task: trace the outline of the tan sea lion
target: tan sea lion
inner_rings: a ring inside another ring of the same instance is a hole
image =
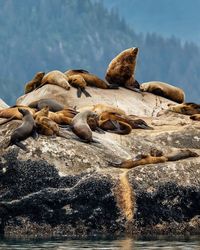
[[[117,85],[113,84],[110,84],[96,76],[97,75],[92,74],[85,70],[79,69],[72,69],[70,70],[69,70],[64,73],[68,78],[73,75],[79,75],[83,77],[88,87],[89,86],[105,89],[114,89],[118,88]]]
[[[158,150],[151,150],[149,155],[138,155],[135,159],[131,159],[120,162],[122,163],[118,163],[108,162],[112,165],[116,167],[125,168],[129,169],[132,168],[136,167],[140,165],[154,164],[159,163],[163,163],[169,161],[175,161],[184,159],[192,157],[196,157],[200,156],[196,153],[190,150],[186,149],[180,149],[182,150],[177,150],[169,154],[164,155],[162,151]]]
[[[22,119],[23,121],[21,125],[12,132],[9,143],[5,148],[6,148],[15,144],[16,145],[22,149],[22,150],[27,151],[27,149],[23,143],[20,142],[26,139],[30,136],[36,137],[36,129],[35,122],[32,115],[29,110],[25,109],[20,109],[19,107],[19,112],[21,113],[23,117]]]
[[[68,77],[64,74],[61,72],[57,70],[53,70],[55,71],[51,71],[44,76],[42,80],[41,85],[36,88],[39,88],[45,85],[46,84],[50,84],[59,86],[65,89],[65,90],[69,90],[70,88],[69,82],[68,81]]]
[[[25,94],[26,94],[34,90],[41,85],[42,80],[45,74],[45,72],[37,72],[32,80],[27,83],[26,82],[25,89]]]
[[[105,78],[111,84],[116,84],[116,85],[130,89],[134,91],[140,92],[139,90],[140,88],[139,83],[135,80],[134,73],[135,73],[136,61],[138,52],[138,48],[130,48],[123,51],[119,54],[112,60],[108,66]]]
[[[29,111],[33,116],[35,112],[35,109],[29,108],[31,107],[25,106],[20,105],[18,106],[12,106],[12,107],[0,110],[0,118],[6,118],[6,120],[0,123],[0,125],[2,125],[10,121],[15,119],[20,120],[22,120],[23,116],[23,115],[19,110],[19,108],[27,110],[29,110]]]
[[[200,106],[199,104],[191,103],[184,103],[180,104],[168,104],[168,110],[178,113],[186,115],[189,115],[200,114]]]
[[[89,110],[87,110],[82,112],[81,112],[76,115],[72,120],[71,128],[74,133],[83,141],[88,143],[93,142],[95,142],[95,140],[93,140],[92,133],[92,131],[87,121],[89,117],[96,119],[98,118],[98,115],[95,113]]]
[[[87,84],[83,77],[83,76],[76,74],[78,75],[72,75],[68,77],[68,81],[71,86],[77,88],[77,97],[81,97],[82,93],[87,97],[91,97],[91,96],[87,90],[86,89]]]
[[[117,107],[111,106],[112,105],[100,104],[94,104],[96,105],[86,106],[82,108],[79,108],[78,112],[79,111],[90,110],[98,114],[99,115],[101,115],[101,113],[106,112],[113,112],[117,114],[124,115],[126,115],[125,111]]]
[[[145,92],[149,92],[166,98],[171,100],[175,102],[182,103],[184,102],[185,96],[184,92],[182,89],[166,83],[157,81],[152,81],[150,82],[146,82],[141,84],[140,87],[141,91]]]
[[[57,123],[52,120],[48,117],[49,113],[49,108],[50,107],[46,106],[35,114],[35,120],[36,126],[38,133],[48,136],[54,136],[54,135],[68,139],[69,139],[69,136],[65,133],[61,132],[60,128]]]

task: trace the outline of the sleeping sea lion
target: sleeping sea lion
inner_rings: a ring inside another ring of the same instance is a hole
[[[55,112],[60,111],[66,108],[70,108],[60,103],[53,99],[41,99],[36,101],[35,101],[31,103],[28,105],[30,108],[34,108],[38,110],[40,110],[45,107],[48,106],[50,111]]]
[[[15,119],[20,120],[22,120],[23,116],[23,115],[19,110],[19,108],[27,110],[29,110],[29,111],[33,116],[35,112],[35,109],[33,109],[27,106],[20,105],[18,106],[12,106],[12,107],[0,110],[0,118],[6,118],[6,120],[4,120],[4,121],[0,123],[0,125],[2,125],[10,121]]]
[[[176,161],[192,157],[196,157],[200,156],[196,153],[190,150],[186,149],[180,149],[182,150],[177,150],[169,154],[163,155],[163,152],[159,150],[151,150],[149,154],[145,155],[138,155],[135,159],[131,159],[123,161],[120,163],[108,162],[112,165],[116,167],[125,168],[129,169],[132,168],[136,167],[140,165],[145,165],[149,164],[162,163],[169,161]]]
[[[42,79],[42,80],[41,84],[37,87],[37,89],[45,85],[46,84],[50,84],[59,86],[65,89],[65,90],[69,90],[70,88],[69,82],[68,81],[68,77],[64,74],[61,72],[57,70],[53,70],[55,71],[51,71],[45,75]]]
[[[71,86],[77,88],[77,97],[81,97],[82,93],[87,97],[91,97],[91,96],[87,90],[86,89],[87,84],[83,77],[82,76],[77,74],[78,75],[72,75],[67,78],[69,78],[68,81]]]
[[[178,113],[186,115],[189,115],[200,114],[200,106],[199,104],[191,103],[184,103],[180,104],[168,104],[168,110]]]
[[[149,92],[166,98],[171,100],[175,102],[182,103],[184,102],[185,96],[184,92],[182,89],[166,83],[157,81],[152,81],[150,82],[146,82],[141,84],[140,87],[141,91],[145,92]]]
[[[41,85],[42,80],[45,74],[45,72],[37,72],[32,80],[27,83],[26,82],[25,89],[25,94],[26,94],[34,90]]]
[[[124,115],[126,115],[125,111],[121,109],[120,108],[105,104],[94,104],[96,105],[86,106],[82,108],[79,108],[78,111],[90,110],[98,114],[99,115],[101,115],[101,113],[106,112],[113,112],[117,114]]]
[[[46,106],[35,114],[35,120],[36,126],[38,133],[48,136],[56,136],[54,135],[61,137],[68,139],[70,138],[66,135],[66,133],[61,132],[61,131],[57,123],[52,120],[48,117],[49,113],[49,108],[50,107]]]
[[[115,85],[117,84],[110,84],[96,76],[97,75],[92,74],[85,70],[79,69],[72,69],[74,70],[69,70],[64,73],[68,78],[73,75],[79,75],[83,77],[88,87],[89,86],[105,89],[115,89],[119,88]]]
[[[136,61],[138,52],[138,48],[130,48],[123,51],[119,54],[112,60],[108,66],[105,78],[111,84],[115,84],[119,86],[127,88],[137,92],[141,92],[139,90],[140,88],[139,83],[135,80],[134,73],[135,73]]]
[[[20,142],[26,139],[30,136],[36,137],[36,129],[35,122],[32,115],[29,110],[25,109],[20,109],[19,107],[19,111],[22,115],[23,117],[22,121],[23,120],[22,124],[12,132],[9,143],[5,148],[6,148],[15,144],[16,145],[22,149],[22,150],[27,151],[27,149],[23,143]]]

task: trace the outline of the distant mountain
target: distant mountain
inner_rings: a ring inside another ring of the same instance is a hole
[[[154,80],[166,81],[181,87],[186,91],[187,100],[194,101],[199,101],[200,86],[198,84],[200,77],[200,50],[196,45],[187,43],[183,45],[178,39],[174,38],[166,39],[155,34],[150,34],[144,35],[135,33],[134,28],[127,25],[125,21],[119,17],[118,12],[114,10],[109,10],[101,3],[95,3],[90,0],[42,0],[38,1],[32,0],[0,0],[0,28],[1,32],[0,41],[0,97],[10,104],[14,104],[17,97],[23,93],[24,84],[31,79],[37,71],[43,71],[47,72],[54,69],[64,71],[71,68],[83,68],[92,72],[103,78],[107,67],[109,63],[118,53],[127,48],[136,46],[140,48],[136,72],[136,79],[140,82]]]
[[[135,0],[103,0],[105,7],[106,5],[109,9],[114,8],[118,10],[120,15],[133,27],[136,32],[155,32],[163,36],[168,37],[175,35],[180,38],[184,41],[188,40],[200,44],[200,17],[199,13],[200,9],[200,0]]]

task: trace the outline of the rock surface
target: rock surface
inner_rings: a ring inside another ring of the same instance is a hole
[[[171,101],[148,93],[140,94],[125,89],[113,90],[103,90],[92,88],[87,88],[93,98],[77,98],[75,89],[71,88],[70,91],[65,91],[57,86],[48,85],[19,98],[17,103],[26,105],[35,100],[43,98],[55,98],[64,104],[80,108],[98,103],[105,103],[122,108],[128,113],[142,116],[155,130],[132,130],[131,134],[122,136],[110,133],[102,134],[94,133],[94,137],[99,140],[100,144],[86,144],[72,138],[68,140],[60,137],[50,138],[41,135],[37,141],[29,137],[25,142],[29,150],[26,154],[14,145],[6,150],[0,149],[0,232],[7,237],[43,237],[58,236],[81,237],[99,235],[112,235],[150,233],[163,234],[178,233],[200,233],[200,158],[196,157],[178,161],[140,166],[129,170],[112,167],[111,162],[119,162],[124,159],[130,159],[140,153],[147,154],[152,147],[167,153],[180,148],[188,148],[200,154],[200,123],[192,121],[188,117],[170,112],[163,111]],[[14,121],[0,127],[0,137],[1,145],[7,141],[12,130],[19,125],[20,121]],[[159,111],[160,117],[155,116]]]

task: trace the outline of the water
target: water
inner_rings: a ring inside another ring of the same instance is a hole
[[[116,250],[120,249],[127,250],[147,249],[156,250],[156,249],[169,250],[173,249],[174,250],[193,250],[200,249],[200,237],[194,237],[186,239],[182,238],[165,239],[167,238],[155,239],[132,239],[128,238],[103,240],[72,240],[41,240],[0,240],[0,250],[28,250],[33,249],[42,250],[46,249],[51,250],[62,250],[66,249],[75,250],[79,249],[96,250],[102,249],[105,250]]]

